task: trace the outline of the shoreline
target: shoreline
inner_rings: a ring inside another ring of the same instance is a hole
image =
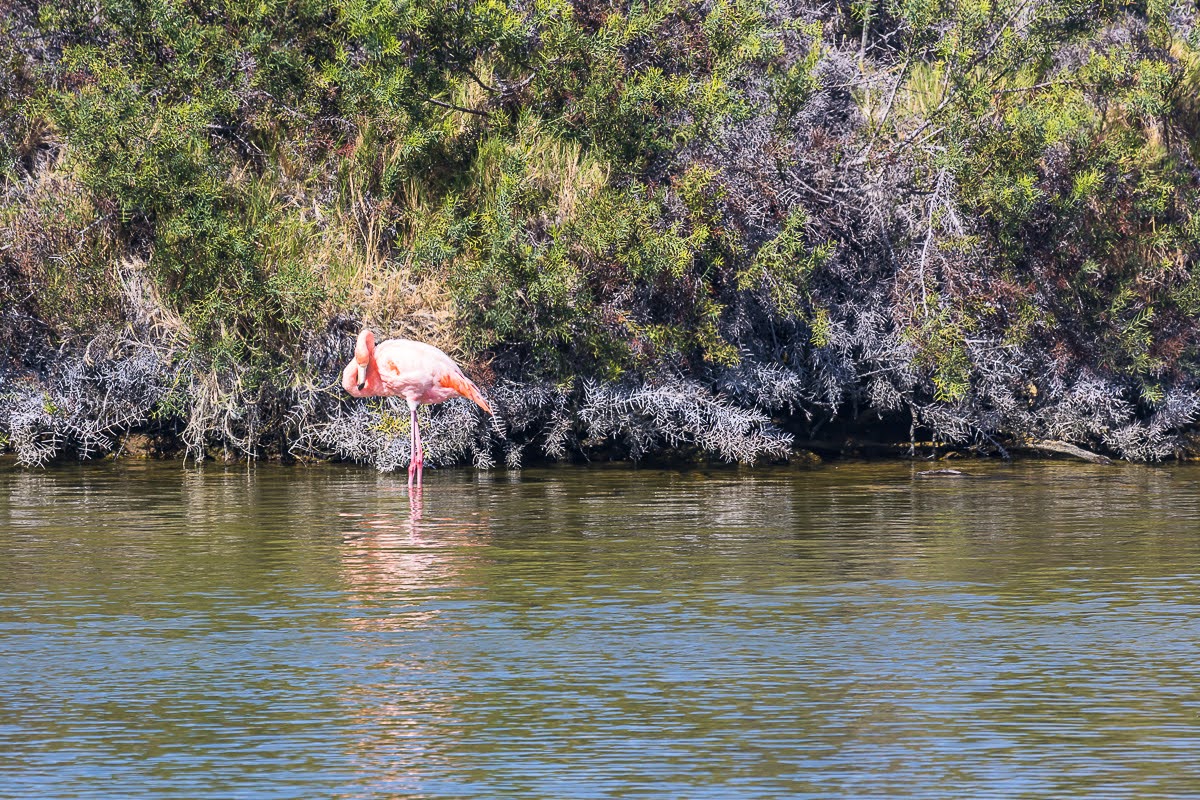
[[[944,465],[975,463],[993,464],[1038,462],[1075,463],[1099,465],[1136,464],[1151,466],[1185,465],[1200,462],[1200,451],[1184,450],[1171,457],[1152,462],[1115,458],[1060,441],[1003,442],[1005,454],[945,442],[923,441],[884,441],[848,436],[840,440],[799,440],[787,456],[759,460],[751,463],[724,460],[685,450],[663,450],[634,459],[611,448],[562,459],[534,455],[515,467],[504,464],[473,465],[459,461],[439,464],[438,469],[459,468],[485,471],[585,467],[680,470],[703,469],[740,470],[775,469],[812,469],[851,463],[900,463]],[[401,472],[408,462],[403,462],[388,470],[360,460],[332,455],[298,455],[277,451],[252,456],[217,445],[209,445],[198,459],[181,438],[135,430],[123,433],[115,450],[84,457],[64,449],[39,464],[24,464],[11,448],[0,449],[0,465],[26,469],[51,468],[70,464],[155,462],[162,463],[178,462],[183,466],[269,464],[290,467],[348,464],[375,469],[382,473]]]

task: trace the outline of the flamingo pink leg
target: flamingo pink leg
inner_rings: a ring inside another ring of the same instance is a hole
[[[423,474],[424,456],[423,441],[420,432],[419,427],[416,423],[416,411],[413,412],[414,422],[414,429],[416,430],[417,442],[417,488],[421,489],[423,481]]]
[[[415,474],[417,488],[422,488],[423,470],[423,446],[420,435],[417,414],[417,404],[410,402],[410,463],[408,472],[409,476],[408,486],[411,491],[413,487]]]

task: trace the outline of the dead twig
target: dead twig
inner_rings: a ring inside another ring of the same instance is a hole
[[[1106,465],[1112,465],[1112,460],[1105,456],[1089,451],[1065,441],[1051,440],[1029,440],[1015,449],[1023,449],[1067,455],[1095,464]]]

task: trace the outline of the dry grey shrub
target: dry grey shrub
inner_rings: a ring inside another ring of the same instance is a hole
[[[6,390],[0,396],[0,422],[9,445],[17,455],[19,463],[26,465],[42,465],[57,453],[61,444],[61,434],[53,419],[52,408],[48,408],[44,394],[33,390],[16,389],[0,384],[0,389]]]
[[[728,461],[751,463],[764,458],[783,458],[790,450],[791,436],[777,429],[764,411],[738,406],[697,382],[678,379],[666,385],[619,386],[591,381],[583,383],[582,397],[570,387],[543,382],[502,380],[486,391],[495,415],[490,420],[469,401],[457,400],[419,410],[428,464],[435,466],[471,461],[480,469],[494,466],[493,451],[502,451],[507,468],[520,468],[526,450],[535,445],[542,455],[560,460],[609,440],[618,441],[635,459],[665,448],[695,447]],[[297,454],[332,456],[372,464],[385,472],[407,466],[410,456],[407,404],[396,398],[357,400],[346,398],[325,404],[319,419],[306,422],[292,449]]]
[[[615,443],[635,459],[666,449],[694,448],[728,461],[753,462],[787,455],[792,440],[772,424],[769,412],[808,413],[826,403],[862,402],[862,410],[913,414],[935,439],[961,445],[990,445],[1027,438],[1057,439],[1106,450],[1131,460],[1153,461],[1172,456],[1200,417],[1200,396],[1193,385],[1176,385],[1149,409],[1139,405],[1130,387],[1085,371],[1069,377],[1038,353],[980,339],[969,346],[974,378],[969,395],[957,404],[918,402],[914,376],[903,344],[871,311],[862,311],[831,327],[831,342],[800,364],[788,367],[746,359],[738,368],[724,370],[709,383],[679,377],[641,385],[617,385],[588,381],[578,387],[504,378],[486,390],[497,416],[489,418],[466,399],[420,409],[428,462],[432,467],[467,462],[484,469],[494,466],[498,452],[507,466],[518,469],[530,448],[557,460]],[[344,335],[318,336],[310,342],[292,386],[245,388],[239,375],[212,376],[178,355],[177,340],[139,339],[128,333],[97,338],[80,352],[41,354],[48,371],[41,376],[12,368],[0,375],[0,432],[23,465],[40,465],[66,451],[90,458],[115,449],[123,432],[157,426],[168,412],[184,423],[183,438],[195,457],[215,443],[255,458],[273,436],[294,454],[349,459],[393,471],[409,463],[408,409],[402,400],[391,398],[360,400],[347,397],[335,380],[348,348]]]
[[[524,382],[502,379],[487,391],[489,401],[496,415],[494,432],[499,436],[498,442],[504,450],[506,466],[512,469],[520,468],[525,450],[541,435],[542,441],[541,450],[545,455],[557,460],[567,459],[575,423],[570,406],[572,387],[543,381],[528,381]]]
[[[123,338],[104,337],[94,341],[81,353],[62,357],[54,365],[53,371],[44,381],[33,381],[28,376],[0,375],[0,427],[22,465],[42,465],[67,448],[74,448],[82,459],[110,451],[115,447],[119,434],[147,423],[167,389],[173,371],[164,357],[163,351],[149,343]],[[101,343],[109,346],[100,353]]]
[[[1132,422],[1107,432],[1103,438],[1106,445],[1129,460],[1157,461],[1171,456],[1180,448],[1179,432],[1188,428],[1200,417],[1200,394],[1194,389],[1177,388],[1167,393],[1154,412],[1144,421]]]
[[[917,404],[914,408],[922,425],[938,440],[953,444],[996,445],[999,438],[1019,443],[1026,439],[1057,440],[1111,452],[1122,458],[1137,461],[1156,461],[1173,456],[1183,444],[1183,436],[1200,418],[1200,394],[1194,384],[1171,386],[1151,409],[1139,408],[1136,387],[1082,369],[1069,376],[1043,355],[999,342],[976,340],[968,348],[972,363],[973,382],[969,395],[960,402]]]
[[[806,379],[808,373],[779,365],[746,360],[734,368],[726,370],[719,377],[717,385],[720,392],[744,405],[757,407],[767,411],[785,411],[792,413],[815,400]]]
[[[626,387],[589,381],[584,383],[584,400],[578,414],[591,439],[617,439],[627,448],[632,458],[637,459],[665,445],[669,447],[694,446],[730,462],[752,463],[764,457],[784,457],[790,451],[792,438],[773,425],[768,415],[757,409],[740,407],[713,393],[701,384],[683,378],[667,384]]]
[[[695,447],[729,461],[752,463],[763,458],[782,458],[790,451],[791,437],[773,426],[768,415],[757,409],[740,407],[697,382],[678,379],[666,385],[620,386],[589,381],[583,384],[581,397],[569,387],[542,382],[499,381],[486,392],[496,416],[489,420],[469,401],[457,400],[419,410],[428,465],[439,466],[469,460],[482,469],[495,465],[491,453],[501,449],[507,468],[520,468],[525,451],[540,442],[541,454],[560,460],[605,440],[617,440],[635,459],[665,448]],[[385,472],[407,466],[410,453],[407,405],[397,398],[358,400],[326,397],[319,419],[306,422],[292,448],[295,454],[332,456],[372,464]],[[579,442],[581,431],[590,441]]]
[[[409,412],[406,402],[398,397],[363,400],[348,398],[331,406],[322,418],[306,420],[290,449],[295,455],[330,456],[373,465],[381,471],[392,471],[408,465],[411,455]],[[427,465],[434,467],[450,465],[469,460],[479,469],[489,469],[495,464],[491,454],[492,428],[482,417],[486,416],[467,400],[456,399],[437,406],[420,408],[418,417]]]
[[[1103,436],[1115,428],[1124,426],[1134,420],[1135,406],[1126,400],[1120,386],[1092,374],[1083,374],[1070,381],[1060,379],[1044,381],[1045,387],[1036,416],[1035,429],[1046,437],[1081,443]]]

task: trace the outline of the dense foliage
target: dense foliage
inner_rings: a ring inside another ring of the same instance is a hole
[[[589,0],[352,0],[243,3],[172,0],[14,1],[0,21],[0,225],[7,234],[0,255],[0,432],[26,461],[39,461],[70,444],[86,453],[112,448],[130,428],[182,436],[195,454],[214,444],[248,453],[302,447],[390,464],[405,435],[385,403],[364,408],[339,398],[333,381],[358,324],[432,341],[458,357],[500,399],[498,424],[462,424],[443,460],[502,452],[515,464],[528,443],[555,457],[609,448],[640,454],[665,443],[741,460],[786,453],[785,429],[809,437],[824,423],[878,418],[911,436],[993,448],[1049,437],[1147,460],[1176,454],[1200,411],[1200,12],[1185,0],[854,0],[826,3],[726,0],[613,3]],[[120,405],[93,397],[103,387],[123,386]]]

